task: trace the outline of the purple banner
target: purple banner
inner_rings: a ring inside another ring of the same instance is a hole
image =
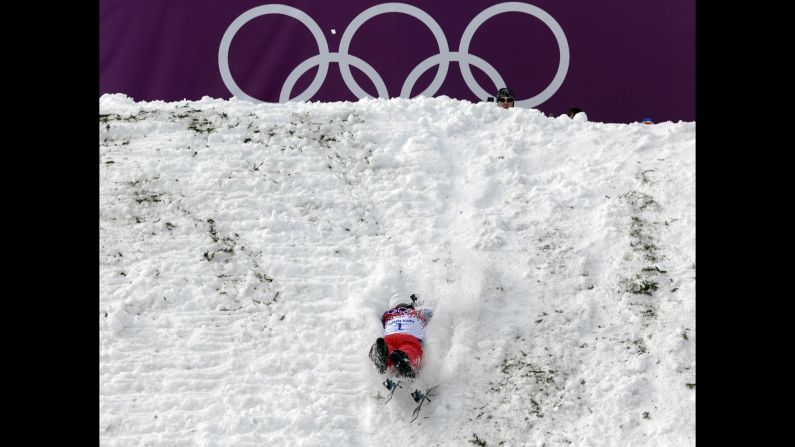
[[[197,100],[204,96],[219,98],[237,97],[266,102],[294,100],[329,101],[354,101],[363,96],[384,97],[443,96],[481,102],[505,85],[515,91],[517,106],[535,108],[558,116],[574,106],[584,110],[591,121],[634,122],[650,116],[654,121],[695,121],[695,3],[691,0],[648,2],[624,0],[499,2],[494,0],[381,2],[360,0],[296,1],[269,2],[245,0],[100,0],[100,93],[124,93],[136,100]]]

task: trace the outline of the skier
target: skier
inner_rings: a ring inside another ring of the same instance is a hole
[[[384,337],[378,338],[371,348],[369,355],[381,374],[385,373],[387,369],[393,366],[399,376],[411,378],[415,377],[422,363],[423,351],[422,346],[424,335],[424,329],[433,314],[432,309],[422,308],[415,308],[416,295],[411,295],[412,304],[405,303],[396,293],[389,301],[389,309],[384,312],[381,319],[384,330]]]

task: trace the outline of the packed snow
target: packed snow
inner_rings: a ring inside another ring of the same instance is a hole
[[[507,108],[446,98],[366,99],[356,102],[265,104],[207,98],[197,101],[139,102],[119,93],[99,97],[100,248],[99,351],[100,443],[105,446],[410,446],[693,446],[695,437],[695,122],[611,124],[588,121],[586,115],[551,117],[533,109]],[[417,381],[398,390],[387,405],[383,379],[368,357],[369,348],[382,332],[380,317],[393,293],[419,296],[419,304],[435,310],[426,332],[424,366]],[[412,423],[412,390],[438,384],[438,391]]]

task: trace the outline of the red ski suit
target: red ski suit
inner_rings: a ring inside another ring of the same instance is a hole
[[[419,369],[423,358],[422,340],[424,336],[424,328],[433,313],[430,309],[394,308],[386,311],[382,316],[382,322],[385,332],[384,340],[390,354],[395,350],[400,350],[407,355],[412,368]],[[393,365],[392,360],[388,356],[387,361],[387,368]]]

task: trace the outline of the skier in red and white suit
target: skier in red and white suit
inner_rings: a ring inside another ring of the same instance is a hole
[[[397,295],[390,300],[390,309],[384,312],[381,319],[384,330],[384,337],[377,339],[370,351],[370,356],[380,373],[384,373],[387,368],[394,367],[399,375],[407,377],[415,377],[417,371],[421,366],[423,355],[422,343],[424,338],[425,327],[433,314],[432,309],[422,308],[417,308],[412,304],[401,302]],[[412,301],[417,298],[412,294]]]

